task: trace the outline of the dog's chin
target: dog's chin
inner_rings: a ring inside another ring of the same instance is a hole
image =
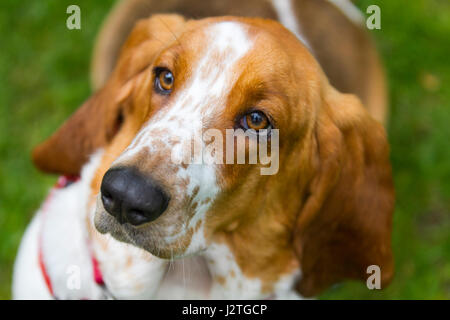
[[[110,215],[104,210],[102,206],[98,206],[95,213],[94,222],[95,227],[100,233],[105,234],[109,233],[114,238],[119,241],[136,246],[147,251],[153,255],[163,259],[173,259],[182,258],[189,255],[193,255],[191,251],[188,255],[187,250],[188,245],[179,245],[183,242],[178,240],[176,246],[167,243],[159,237],[156,238],[144,235],[143,232],[130,225],[126,224],[122,225],[117,222],[115,218]]]
[[[105,210],[99,210],[97,209],[95,213],[94,220],[94,226],[100,233],[105,234],[109,233],[112,237],[119,241],[126,243],[135,245],[127,235],[124,231],[122,227],[117,223],[113,217],[108,214]]]

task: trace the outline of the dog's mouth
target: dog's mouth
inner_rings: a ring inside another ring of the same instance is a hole
[[[184,213],[178,212],[168,212],[162,217],[144,225],[140,225],[136,226],[129,222],[118,221],[113,215],[109,214],[105,208],[101,199],[101,195],[98,195],[94,219],[94,223],[95,227],[100,233],[105,234],[109,233],[112,237],[119,241],[130,244],[143,249],[160,258],[169,259],[183,257],[203,249],[203,245],[196,248],[191,247],[192,239],[200,237],[195,234],[203,231],[200,228],[200,222],[196,222],[196,228],[189,228],[187,224],[179,222]]]

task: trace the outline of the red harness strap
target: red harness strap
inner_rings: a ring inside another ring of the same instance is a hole
[[[43,260],[43,256],[41,248],[41,246],[40,245],[38,256],[39,262],[39,266],[45,282],[49,291],[52,296],[54,296],[54,294],[52,284],[49,276],[46,270],[45,265]]]
[[[57,182],[46,199],[43,206],[42,213],[44,215],[54,194],[54,190],[62,189],[79,180],[79,176],[60,176]],[[42,236],[40,236],[39,243],[38,261],[40,269],[47,287],[51,295],[56,298],[54,294],[53,287],[49,275],[45,266],[42,248]],[[99,264],[93,253],[94,252],[90,249],[91,259],[94,279],[95,283],[102,287],[105,287],[105,285],[101,271],[99,267]],[[91,247],[89,243],[89,249]]]

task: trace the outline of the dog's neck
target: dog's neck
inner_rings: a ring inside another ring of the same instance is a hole
[[[206,260],[213,280],[212,293],[213,297],[222,294],[224,298],[245,299],[285,297],[295,295],[292,289],[296,280],[300,274],[298,266],[291,250],[281,250],[275,252],[274,247],[266,246],[263,244],[258,244],[240,233],[233,233],[232,236],[223,235],[220,241],[211,243],[205,253]]]

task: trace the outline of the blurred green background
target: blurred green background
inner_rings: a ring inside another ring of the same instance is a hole
[[[388,128],[397,199],[394,221],[393,243],[396,265],[396,275],[391,285],[385,290],[369,291],[364,284],[348,282],[328,290],[321,298],[336,299],[450,299],[450,52],[450,0],[361,0],[356,3],[364,11],[371,3],[380,5],[382,29],[371,31],[384,60],[389,81],[391,114]],[[22,235],[33,214],[57,178],[39,173],[32,165],[29,157],[31,148],[50,135],[90,94],[89,79],[89,64],[96,33],[114,1],[63,0],[27,1],[2,0],[0,4],[0,249],[0,299],[10,299],[11,277],[14,259]],[[81,7],[82,29],[69,31],[66,27],[66,9],[72,3]]]

